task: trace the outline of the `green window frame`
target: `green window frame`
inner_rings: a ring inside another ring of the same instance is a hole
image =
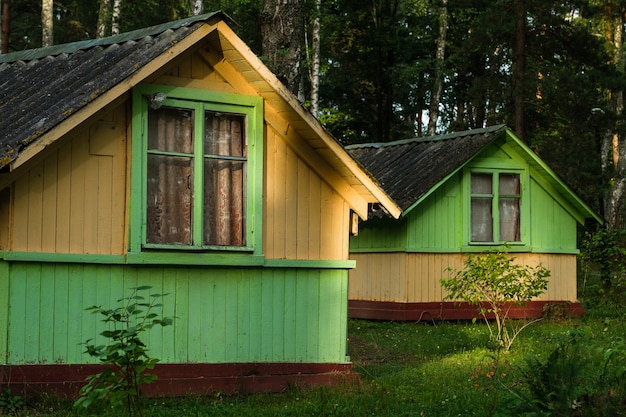
[[[130,244],[129,252],[146,256],[152,253],[161,258],[166,251],[202,253],[207,255],[220,254],[261,255],[263,146],[263,99],[258,97],[179,87],[151,85],[140,85],[133,90]]]
[[[525,211],[528,204],[524,204],[524,198],[527,181],[525,170],[491,169],[469,169],[466,176],[468,195],[467,204],[468,214],[467,218],[468,241],[470,245],[486,246],[503,245],[519,246],[528,244],[526,219],[528,215]]]

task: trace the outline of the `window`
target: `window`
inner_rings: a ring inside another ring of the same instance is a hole
[[[254,214],[254,207],[260,206],[262,143],[262,98],[170,87],[142,86],[135,95],[135,109],[139,114],[141,127],[141,149],[134,147],[141,155],[133,155],[133,161],[139,160],[143,166],[141,178],[141,240],[133,246],[136,250],[153,249],[253,250],[261,244],[254,232],[260,229],[260,215]]]
[[[521,242],[521,177],[519,173],[499,172],[472,172],[470,189],[471,199],[470,207],[471,229],[471,243],[488,243]]]

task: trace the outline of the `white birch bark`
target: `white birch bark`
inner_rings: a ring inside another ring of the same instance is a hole
[[[427,135],[431,136],[435,134],[438,120],[439,118],[439,108],[443,86],[443,73],[445,54],[445,45],[447,33],[447,29],[448,13],[447,8],[448,0],[441,0],[441,4],[439,10],[439,31],[436,46],[436,65],[429,109],[429,121],[427,131]]]
[[[42,47],[49,46],[53,45],[53,0],[42,0],[42,10],[41,14],[42,24]]]
[[[196,16],[199,15],[203,14],[204,10],[204,7],[203,0],[193,0],[192,7],[192,15]]]
[[[311,83],[311,91],[310,95],[311,105],[311,113],[317,118],[319,111],[319,83],[320,61],[321,24],[320,21],[320,6],[321,0],[316,0],[315,5],[315,16],[313,21],[312,40],[311,71],[310,77]]]
[[[122,0],[113,0],[112,14],[111,23],[111,31],[112,35],[115,35],[120,33],[119,25],[121,5]]]
[[[101,38],[106,36],[108,18],[109,14],[110,0],[99,0],[99,7],[98,16],[96,37]]]

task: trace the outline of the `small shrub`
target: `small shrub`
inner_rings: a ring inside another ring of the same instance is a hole
[[[463,270],[457,271],[453,279],[441,279],[441,285],[449,292],[445,299],[452,300],[464,300],[470,304],[478,306],[478,310],[485,320],[489,328],[491,339],[497,347],[508,351],[519,333],[527,326],[537,320],[531,321],[519,326],[511,325],[508,319],[510,308],[514,305],[521,305],[546,291],[550,273],[547,269],[540,265],[534,268],[513,263],[513,259],[501,252],[491,252],[485,255],[469,255]],[[493,315],[495,323],[495,331],[488,319],[488,315]]]
[[[133,289],[132,295],[117,301],[122,302],[122,306],[111,309],[106,309],[99,306],[92,306],[85,310],[104,316],[103,322],[110,324],[110,328],[100,333],[110,342],[106,345],[94,345],[91,340],[86,340],[86,353],[108,366],[102,372],[88,377],[88,383],[80,390],[80,398],[75,402],[75,406],[86,408],[95,403],[108,402],[114,407],[125,406],[128,416],[143,416],[141,401],[142,396],[141,387],[154,381],[157,376],[146,372],[154,367],[158,359],[149,357],[147,353],[148,349],[140,337],[146,331],[155,326],[166,326],[172,324],[172,318],[166,317],[159,318],[153,310],[162,306],[158,301],[164,294],[151,294],[148,301],[138,292],[150,289],[149,285]]]

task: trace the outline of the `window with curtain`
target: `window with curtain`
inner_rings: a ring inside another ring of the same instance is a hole
[[[475,243],[488,243],[521,242],[520,212],[521,208],[521,185],[520,174],[516,173],[496,172],[471,173],[471,183],[470,187],[471,201],[470,205],[471,233],[471,241]]]
[[[146,210],[145,243],[149,245],[181,245],[193,247],[242,247],[247,245],[246,236],[246,174],[247,168],[246,115],[208,110],[202,103],[192,103],[180,105],[168,105],[167,100],[162,107],[148,110]],[[181,104],[173,100],[171,104]]]

